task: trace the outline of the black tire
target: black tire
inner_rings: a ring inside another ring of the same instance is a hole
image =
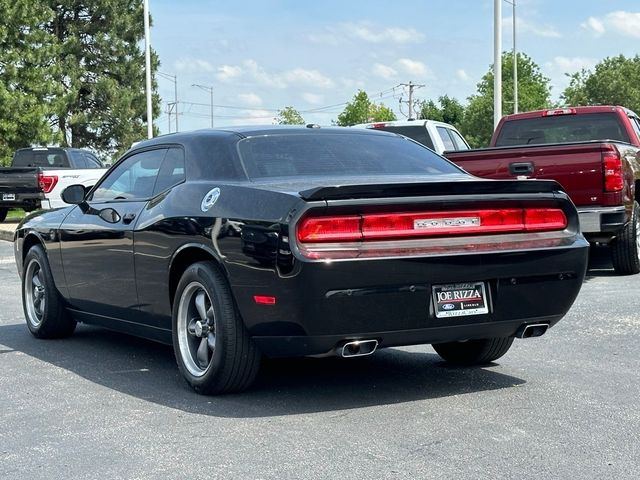
[[[33,335],[39,338],[62,338],[70,336],[76,328],[76,323],[67,310],[53,280],[47,256],[42,246],[36,244],[28,252],[25,258],[22,280],[22,298],[24,312],[28,328]]]
[[[250,337],[235,305],[230,288],[225,278],[212,262],[199,262],[190,266],[181,277],[175,295],[172,316],[174,353],[180,371],[191,387],[199,393],[209,395],[236,392],[244,390],[252,384],[260,367],[261,354]],[[206,312],[203,316],[200,312]]]
[[[9,209],[7,208],[0,208],[0,224],[2,221],[3,223],[6,218],[8,214]]]
[[[616,238],[611,246],[612,260],[615,272],[622,275],[627,275],[640,273],[640,206],[634,201],[632,215],[630,221],[624,226],[621,232]]]
[[[501,357],[508,351],[512,344],[514,339],[513,337],[500,337],[496,338],[473,340],[462,342],[451,342],[431,345],[435,350],[443,359],[449,363],[459,365],[480,365],[489,363]]]

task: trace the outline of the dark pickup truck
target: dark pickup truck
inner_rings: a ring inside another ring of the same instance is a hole
[[[560,183],[578,208],[582,232],[589,241],[610,245],[614,269],[621,274],[640,273],[640,189],[640,120],[634,112],[620,106],[592,106],[530,112],[506,116],[499,123],[492,137],[490,148],[443,153],[452,161],[476,176],[495,179],[529,178],[554,180]]]
[[[90,152],[82,149],[49,147],[35,147],[16,150],[10,167],[0,168],[0,222],[4,221],[10,208],[21,208],[28,212],[41,208],[52,208],[56,206],[57,198],[50,202],[46,197],[57,185],[62,187],[64,183],[57,171],[64,171],[66,176],[73,176],[75,183],[82,183],[81,172],[90,169],[102,169],[104,165]],[[77,170],[78,175],[68,175]]]

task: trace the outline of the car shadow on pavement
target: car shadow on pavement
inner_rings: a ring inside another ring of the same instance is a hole
[[[592,246],[590,247],[588,268],[585,279],[585,283],[597,277],[607,277],[618,276],[618,274],[614,271],[611,258],[610,248],[605,246]]]
[[[496,372],[489,367],[463,368],[450,368],[434,354],[417,352],[394,349],[382,350],[369,357],[345,359],[337,358],[265,359],[255,385],[244,393],[212,397],[199,395],[192,391],[179,374],[171,347],[106,330],[81,325],[71,338],[63,340],[40,340],[32,337],[24,325],[0,325],[0,342],[11,350],[20,352],[76,374],[92,382],[147,401],[191,413],[222,417],[244,418],[277,416],[350,409],[431,399],[518,386],[526,382],[522,379]]]

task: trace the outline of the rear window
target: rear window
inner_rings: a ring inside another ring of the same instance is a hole
[[[503,125],[496,142],[496,146],[507,146],[575,142],[598,140],[614,140],[629,143],[629,138],[616,113],[598,113],[551,116],[507,121]]]
[[[55,168],[69,168],[69,162],[65,152],[60,149],[48,149],[46,150],[25,150],[17,151],[12,162],[12,166],[17,167],[32,167]]]
[[[461,173],[458,168],[429,149],[401,137],[363,134],[283,134],[245,138],[238,143],[239,153],[248,176],[252,179],[287,177],[326,176],[333,177],[371,175],[439,175]]]
[[[434,149],[434,145],[430,136],[425,126],[423,125],[417,125],[415,126],[385,126],[380,128],[376,128],[376,130],[381,130],[406,136],[429,148]]]

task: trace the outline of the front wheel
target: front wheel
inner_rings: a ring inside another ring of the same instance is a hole
[[[612,245],[612,262],[616,273],[623,275],[635,274],[640,273],[640,206],[634,201],[631,219],[623,228],[620,234],[617,236]]]
[[[501,357],[508,351],[512,344],[514,339],[513,337],[499,337],[497,338],[471,340],[460,342],[454,342],[434,344],[432,346],[438,354],[442,358],[449,363],[459,365],[480,365],[489,363]]]
[[[241,391],[249,387],[256,377],[260,364],[260,353],[250,337],[236,309],[230,289],[225,279],[212,262],[199,262],[189,267],[183,275],[178,285],[173,306],[173,342],[176,359],[179,369],[189,384],[198,392],[204,394],[217,394]]]
[[[70,316],[58,291],[55,286],[45,251],[40,245],[34,245],[28,252],[25,258],[22,282],[22,291],[23,307],[29,330],[35,336],[39,338],[61,338],[70,336],[76,328],[76,323]]]

